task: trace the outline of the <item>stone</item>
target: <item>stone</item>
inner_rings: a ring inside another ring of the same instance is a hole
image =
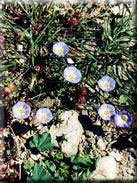
[[[88,111],[86,110],[82,110],[82,115],[84,115],[88,116]]]
[[[117,153],[112,151],[112,152],[109,153],[109,157],[110,156],[114,157],[116,161],[120,162],[121,160],[121,153],[120,155],[117,151]]]
[[[105,151],[101,151],[101,153],[100,153],[102,157],[106,156],[107,154],[107,152]]]
[[[51,133],[52,142],[55,146],[60,147],[61,147],[61,151],[64,153],[66,157],[70,157],[71,155],[75,155],[78,151],[78,146],[81,141],[82,135],[84,131],[82,126],[78,119],[78,114],[76,111],[72,110],[68,111],[66,111],[60,114],[59,117],[59,118],[61,122],[55,126],[56,125],[52,125],[49,131],[50,135]],[[62,142],[58,142],[57,137],[63,137],[63,138]]]
[[[71,58],[67,58],[68,65],[69,64],[74,64],[74,62]]]
[[[101,121],[100,120],[96,120],[95,125],[100,126],[101,126]]]
[[[102,138],[99,138],[98,143],[97,141],[97,146],[101,151],[102,149],[102,151],[106,149],[106,145]]]
[[[21,52],[23,51],[23,45],[22,44],[18,44],[17,46],[17,50]]]
[[[117,174],[117,165],[115,160],[114,157],[110,156],[107,156],[103,157],[98,160],[96,169],[93,173],[92,177],[96,180],[96,179],[100,180],[99,179],[105,180],[103,179],[108,180],[114,180],[116,178]]]
[[[37,155],[31,154],[30,156],[32,160],[37,161],[39,158],[39,156]]]

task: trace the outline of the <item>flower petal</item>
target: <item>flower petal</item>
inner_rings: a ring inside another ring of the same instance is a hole
[[[130,126],[132,122],[132,119],[129,113],[127,112],[118,112],[114,117],[114,122],[116,126],[120,127],[125,128]],[[122,119],[123,114],[125,116],[127,116],[127,119],[125,120]]]

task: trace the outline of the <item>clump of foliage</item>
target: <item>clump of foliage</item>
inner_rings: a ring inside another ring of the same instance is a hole
[[[89,153],[85,153],[82,155],[74,155],[70,158],[66,158],[61,152],[57,151],[53,151],[53,148],[50,135],[51,134],[45,133],[41,134],[35,134],[31,140],[29,142],[30,147],[32,148],[36,148],[42,156],[40,160],[37,162],[35,162],[31,160],[24,160],[24,169],[30,174],[27,179],[29,181],[56,181],[79,180],[88,180],[92,173],[95,169],[95,165],[96,159],[92,157]]]

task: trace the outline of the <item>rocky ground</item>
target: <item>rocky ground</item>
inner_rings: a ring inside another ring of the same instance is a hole
[[[94,177],[95,180],[105,179],[103,180],[110,179],[125,180],[132,181],[137,179],[136,174],[136,170],[137,166],[136,163],[137,153],[135,148],[134,147],[127,138],[128,134],[124,133],[124,135],[123,136],[123,131],[117,130],[114,127],[113,123],[105,124],[107,123],[101,124],[98,120],[94,123],[88,118],[88,114],[86,115],[85,116],[85,111],[83,116],[79,116],[80,122],[82,124],[83,130],[81,129],[81,125],[77,125],[77,132],[72,130],[69,141],[68,148],[64,149],[67,151],[71,151],[72,155],[76,150],[74,148],[70,148],[70,144],[75,146],[75,147],[79,146],[78,147],[78,149],[81,153],[85,147],[89,147],[90,151],[90,153],[94,156],[99,158],[98,165],[93,177]],[[70,124],[70,130],[72,125],[76,122],[75,118],[77,118],[77,114],[75,111],[74,115],[75,117],[69,118],[69,121],[67,126],[69,129],[69,122]],[[67,115],[72,112],[71,111],[65,115],[65,119],[67,119]],[[81,136],[81,140],[78,146],[78,140],[79,142],[79,140]],[[64,132],[64,128],[60,131]],[[68,134],[67,132],[66,137]]]
[[[131,181],[136,182],[137,178],[136,175],[137,167],[136,160],[137,156],[136,147],[129,141],[128,136],[128,132],[119,130],[115,128],[113,123],[102,123],[98,120],[93,123],[89,117],[88,118],[89,114],[83,111],[83,115],[79,114],[75,111],[67,111],[69,112],[61,113],[60,117],[63,123],[57,125],[53,125],[50,129],[50,134],[51,134],[54,145],[58,147],[57,137],[63,136],[68,140],[61,144],[62,152],[68,157],[78,152],[82,153],[85,148],[89,149],[90,152],[94,157],[98,157],[97,167],[91,178],[93,180],[110,180]],[[41,129],[43,133],[43,131],[47,131],[47,128]]]
[[[99,158],[97,168],[92,178],[93,180],[104,179],[102,180],[113,179],[120,180],[119,183],[120,183],[124,180],[128,180],[133,182],[137,182],[137,176],[136,178],[137,169],[137,165],[136,158],[137,160],[136,144],[131,143],[128,135],[128,131],[125,131],[114,128],[114,123],[101,123],[98,119],[93,122],[91,116],[95,114],[89,113],[83,109],[82,115],[79,116],[78,112],[73,112],[73,116],[71,111],[67,113],[63,116],[65,123],[61,126],[53,126],[50,130],[54,143],[58,145],[55,137],[64,134],[68,139],[68,144],[66,143],[62,144],[62,152],[66,153],[68,156],[77,152],[82,152],[85,147],[87,147],[90,149],[90,153],[94,156]],[[114,7],[113,10],[115,13],[118,9],[118,7]],[[2,133],[0,134],[1,141],[0,148],[2,145]],[[72,128],[73,126],[78,127],[76,128]],[[5,134],[7,135],[7,131]],[[0,166],[2,166],[1,162]],[[1,159],[2,161],[2,155]]]

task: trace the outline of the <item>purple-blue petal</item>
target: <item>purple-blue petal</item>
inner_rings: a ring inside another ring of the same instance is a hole
[[[68,45],[63,42],[58,42],[53,45],[53,50],[54,54],[58,55],[56,56],[60,56],[64,57],[69,51],[69,47],[67,46]],[[63,51],[62,53],[58,53],[57,51],[60,47]]]
[[[107,92],[112,91],[115,87],[116,83],[114,79],[108,76],[105,76],[101,78],[98,82],[98,83],[99,89],[100,87],[103,91]],[[104,88],[103,86],[104,82],[109,82],[110,83],[110,87],[108,88]]]
[[[82,76],[82,75],[79,69],[78,69],[74,66],[70,66],[64,69],[64,76],[65,80],[66,80],[72,83],[77,83],[81,80]],[[68,78],[67,78],[69,73],[72,73],[76,75],[76,79],[74,80],[68,80]]]
[[[35,118],[36,118],[36,121],[37,119],[40,123],[44,124],[47,124],[49,122],[53,119],[53,116],[51,112],[48,108],[41,108],[37,110]],[[41,120],[40,117],[41,114],[45,114],[46,116],[46,120]]]
[[[116,126],[124,128],[129,127],[132,123],[132,118],[128,112],[118,112],[114,117],[114,122]],[[129,118],[125,121],[124,122],[121,118],[122,115],[125,115]]]
[[[106,103],[103,104],[99,107],[98,112],[99,116],[104,120],[111,120],[112,116],[116,115],[115,114],[115,110],[114,106],[110,104],[104,104]],[[111,113],[107,116],[105,115],[104,114],[103,112],[105,108],[106,110],[107,107],[108,111],[109,109]]]
[[[14,105],[12,109],[13,115],[15,118],[21,119],[25,119],[29,117],[31,110],[30,106],[24,102],[20,102],[20,101]],[[24,109],[25,113],[23,114],[19,114],[18,111],[20,108]]]

